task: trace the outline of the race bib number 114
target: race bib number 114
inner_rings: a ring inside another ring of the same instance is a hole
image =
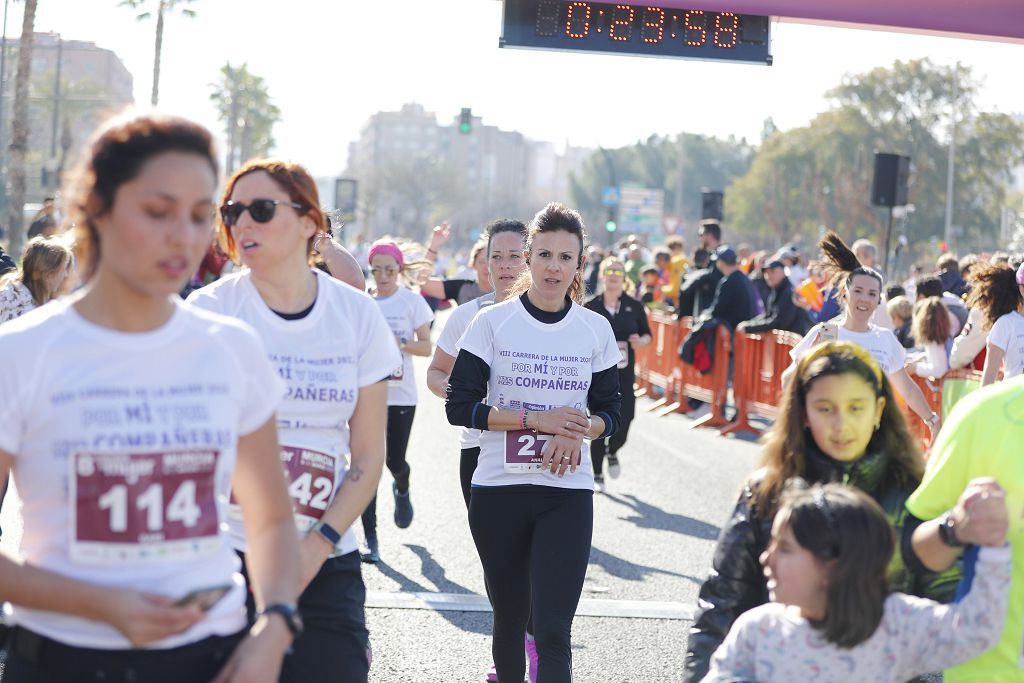
[[[215,479],[219,451],[204,450],[137,454],[100,454],[76,453],[69,459],[72,470],[70,474],[73,526],[70,554],[74,561],[90,564],[145,563],[194,558],[216,550],[221,544],[218,532],[219,520],[216,502]]]

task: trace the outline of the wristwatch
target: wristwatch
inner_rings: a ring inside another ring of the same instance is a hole
[[[940,538],[945,545],[955,548],[962,548],[965,544],[958,539],[956,535],[955,524],[951,512],[947,512],[940,520],[939,529]]]
[[[294,604],[280,603],[273,603],[265,607],[257,614],[257,618],[272,614],[278,614],[283,618],[287,627],[293,638],[299,636],[303,631],[303,622],[297,608]]]
[[[311,528],[311,532],[319,534],[323,538],[333,547],[337,548],[341,540],[342,536],[336,529],[326,522],[319,521]]]

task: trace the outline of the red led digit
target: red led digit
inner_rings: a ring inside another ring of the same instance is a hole
[[[656,44],[662,42],[664,31],[665,17],[665,13],[663,9],[655,7],[647,7],[644,11],[644,19],[642,25],[641,32],[642,42],[649,44]],[[651,19],[654,14],[655,18]]]
[[[724,48],[734,48],[738,42],[739,24],[740,26],[739,17],[735,13],[728,12],[717,14],[715,18],[715,28],[713,40],[715,47]]]
[[[633,21],[635,14],[633,7],[628,5],[616,5],[612,13],[612,21],[609,28],[609,37],[614,41],[625,42],[631,39]],[[624,12],[625,17],[621,16]]]
[[[583,39],[588,37],[590,29],[591,8],[590,3],[584,2],[569,2],[565,33],[568,37],[576,39]],[[582,15],[582,23],[579,16]],[[576,24],[575,31],[573,24]]]
[[[706,26],[707,24],[707,18],[703,11],[688,11],[684,13],[684,36],[686,39],[686,45],[694,47],[700,47],[706,44],[707,36]],[[690,38],[693,31],[699,33],[700,38],[697,40]],[[698,20],[702,23],[696,24],[693,22]]]
[[[541,0],[538,6],[535,31],[537,36],[542,37],[553,37],[557,35],[558,25],[558,4],[557,0]]]

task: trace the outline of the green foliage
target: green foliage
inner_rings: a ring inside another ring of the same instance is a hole
[[[210,99],[217,109],[218,117],[224,125],[228,140],[227,169],[232,170],[251,158],[268,155],[274,146],[273,127],[281,118],[281,111],[272,101],[264,79],[249,72],[246,64],[236,67],[227,64],[220,69],[220,79],[211,86]]]
[[[925,58],[844,77],[841,84],[828,93],[834,108],[815,117],[808,126],[782,132],[769,131],[749,171],[727,190],[726,219],[736,230],[813,241],[824,225],[849,238],[879,235],[886,221],[885,210],[869,206],[874,152],[892,152],[909,155],[912,162],[908,200],[915,207],[902,228],[913,245],[942,237],[945,215],[947,163],[952,116],[956,122],[955,186],[953,224],[961,226],[960,251],[997,245],[1000,214],[1012,168],[1024,162],[1024,127],[1005,114],[977,112],[974,100],[979,86],[968,69],[936,65]]]
[[[685,133],[672,137],[652,136],[631,146],[596,152],[584,164],[581,173],[570,175],[569,186],[573,202],[587,216],[602,216],[601,189],[611,184],[612,173],[618,185],[632,184],[664,190],[666,213],[674,213],[678,205],[685,220],[696,221],[700,216],[700,192],[703,187],[721,189],[746,172],[750,165],[754,149],[745,140],[721,139]]]

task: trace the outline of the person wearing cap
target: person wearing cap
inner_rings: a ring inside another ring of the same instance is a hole
[[[733,330],[742,322],[751,318],[754,314],[753,289],[746,275],[739,270],[737,253],[728,245],[720,245],[712,257],[714,266],[720,273],[721,277],[717,285],[714,298],[709,309],[701,316],[705,318],[715,318],[728,322]]]
[[[1013,281],[1008,276],[1014,272],[1001,266],[991,266],[976,273],[972,271],[971,280],[974,285],[969,303],[975,303],[986,310],[986,319],[991,320],[993,313],[1002,313],[991,325],[986,346],[987,352],[981,385],[985,386],[995,382],[1002,364],[1004,380],[1024,374],[1024,296],[1024,263],[1016,271]]]
[[[807,269],[802,266],[800,262],[800,253],[798,248],[795,244],[791,243],[786,245],[775,254],[772,259],[774,261],[779,261],[784,265],[785,274],[794,288],[800,286],[809,276]]]
[[[808,330],[809,323],[806,313],[793,302],[793,286],[786,276],[784,264],[779,260],[771,260],[762,270],[764,280],[771,290],[767,303],[767,311],[740,324],[738,330],[750,333],[778,330],[783,330],[803,334]]]

